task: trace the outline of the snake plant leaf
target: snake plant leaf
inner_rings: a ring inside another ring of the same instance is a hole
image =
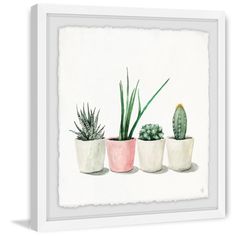
[[[128,108],[129,102],[129,76],[128,69],[126,66],[127,74],[127,82],[126,95],[126,110]]]
[[[147,108],[155,98],[162,89],[167,83],[169,80],[168,78],[162,85],[154,94],[148,101],[144,107],[139,114],[138,114],[136,119],[133,125],[129,134],[129,139],[131,139],[133,135],[133,133],[139,121],[146,110]]]
[[[136,86],[133,90],[131,94],[131,95],[127,111],[127,115],[125,119],[125,124],[124,139],[128,139],[128,133],[131,117],[133,110],[135,100],[138,86],[139,84],[139,79],[136,84]]]
[[[131,139],[134,131],[139,121],[147,108],[161,90],[166,84],[169,80],[169,79],[160,87],[148,101],[144,107],[142,108],[141,104],[140,93],[139,88],[138,90],[139,80],[137,82],[135,87],[132,91],[130,98],[129,95],[129,88],[130,90],[129,75],[128,68],[126,68],[127,74],[126,78],[127,82],[126,87],[126,100],[124,105],[124,94],[122,81],[121,80],[119,84],[120,96],[121,112],[120,123],[119,136],[119,140],[124,140]],[[130,122],[137,93],[138,91],[138,113],[134,123],[129,133]]]
[[[124,119],[124,101],[123,86],[122,82],[121,80],[119,84],[120,90],[120,96],[121,112],[121,116],[120,127],[119,140],[123,140],[124,138],[124,123],[123,125]]]
[[[138,89],[138,106],[139,104],[138,110],[138,114],[140,114],[142,109],[141,104],[140,93]]]

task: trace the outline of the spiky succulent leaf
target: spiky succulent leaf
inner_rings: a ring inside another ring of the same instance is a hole
[[[157,140],[162,139],[164,134],[161,127],[157,124],[147,124],[143,126],[142,127],[139,133],[139,139],[149,141]]]
[[[100,111],[99,109],[96,115],[94,126],[95,130],[97,128],[99,116]],[[94,115],[95,117],[95,112]]]
[[[99,110],[96,114],[96,108],[92,109],[91,110],[88,103],[87,106],[87,111],[85,111],[85,108],[83,104],[83,108],[79,111],[76,105],[77,116],[79,121],[80,127],[74,120],[74,123],[77,129],[77,131],[69,130],[72,132],[76,134],[77,135],[77,139],[85,141],[88,140],[104,139],[104,131],[103,131],[105,126],[104,126],[101,128],[100,129],[101,125],[98,126],[99,112],[100,112]]]

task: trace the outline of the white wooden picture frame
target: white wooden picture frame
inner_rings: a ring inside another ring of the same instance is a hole
[[[31,59],[31,107],[32,115],[31,175],[31,223],[32,229],[39,231],[71,230],[95,227],[104,227],[145,224],[165,222],[219,218],[225,217],[225,98],[225,16],[223,12],[209,11],[179,10],[170,10],[127,8],[92,7],[61,5],[40,5],[32,6],[31,15],[31,35],[32,39],[31,50],[32,55]],[[53,37],[49,37],[51,27],[59,27],[53,23],[52,19],[57,18],[59,25],[70,25],[74,22],[78,22],[82,25],[95,24],[97,19],[102,19],[100,24],[108,25],[112,18],[115,25],[144,25],[153,24],[153,27],[168,29],[204,29],[209,32],[211,40],[209,44],[210,56],[210,82],[209,89],[210,93],[209,102],[210,106],[209,167],[209,195],[207,199],[195,200],[184,200],[177,203],[173,202],[165,203],[152,203],[148,207],[148,203],[142,203],[122,205],[92,206],[75,209],[67,209],[58,207],[57,198],[58,172],[56,164],[57,159],[56,138],[57,123],[53,122],[57,113],[56,98],[55,94],[57,90],[55,69],[57,65],[55,50],[51,45],[55,43]]]

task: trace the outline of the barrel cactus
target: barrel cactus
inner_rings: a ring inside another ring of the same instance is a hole
[[[186,113],[183,106],[180,104],[178,105],[177,105],[173,118],[172,122],[173,126],[173,130],[175,139],[177,140],[181,140],[185,139],[186,132],[187,128],[187,118]]]
[[[139,139],[149,141],[157,140],[162,139],[164,134],[161,127],[157,124],[147,124],[143,126],[142,127],[139,133]]]

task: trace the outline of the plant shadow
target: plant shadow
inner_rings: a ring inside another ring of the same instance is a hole
[[[152,172],[142,171],[148,174],[158,174],[156,175],[161,174],[168,172],[168,167],[164,165],[163,165],[161,170],[154,172]]]
[[[134,166],[132,170],[125,172],[115,172],[113,173],[124,174],[133,174],[138,172],[139,170],[139,168],[135,166]]]
[[[104,168],[100,171],[91,173],[85,173],[88,175],[97,176],[101,176],[106,174],[110,171],[109,170],[108,168]]]
[[[182,171],[177,171],[175,172],[184,173],[188,173],[197,171],[199,168],[199,167],[196,163],[192,163],[191,167],[189,169]]]
[[[196,163],[192,163],[191,168],[187,170],[181,172],[185,173],[188,173],[197,171],[199,168],[199,167]]]

